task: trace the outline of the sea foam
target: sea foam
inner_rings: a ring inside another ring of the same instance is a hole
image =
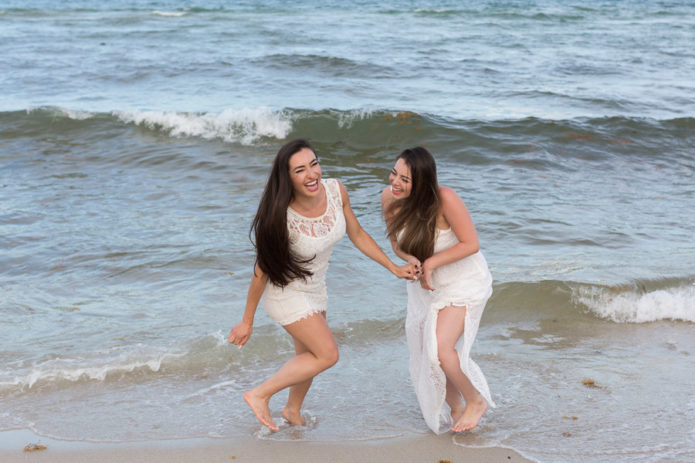
[[[26,110],[28,114],[35,113],[44,113],[58,118],[63,117],[74,120],[86,120],[91,118],[95,116],[95,113],[90,112],[86,111],[74,110],[66,108],[58,107],[30,107]]]
[[[101,382],[143,373],[158,373],[165,369],[183,374],[197,369],[206,362],[218,366],[226,364],[229,360],[227,350],[228,342],[221,332],[214,332],[189,342],[187,346],[170,347],[138,345],[117,347],[101,351],[96,351],[86,354],[60,357],[38,362],[32,366],[24,374],[16,375],[0,372],[0,394],[8,392],[27,392],[39,387],[54,387],[62,384],[94,381]]]
[[[574,295],[574,300],[587,306],[590,311],[601,317],[620,323],[643,323],[664,320],[695,322],[695,284],[687,285],[644,292],[636,288],[625,291],[619,291],[614,288],[586,287],[578,289]]]
[[[289,115],[281,111],[274,111],[266,107],[237,110],[228,109],[218,113],[205,113],[201,114],[163,111],[117,111],[112,113],[124,122],[143,126],[153,130],[162,130],[175,137],[193,136],[208,139],[220,138],[228,142],[236,142],[246,145],[251,145],[262,137],[285,138],[292,128],[292,121]]]
[[[156,10],[152,12],[153,15],[167,17],[179,17],[183,16],[187,13],[185,12],[172,12]]]
[[[16,377],[12,380],[0,382],[0,391],[6,391],[11,390],[24,392],[30,390],[39,385],[55,384],[62,382],[73,383],[83,381],[103,381],[112,376],[127,374],[144,369],[153,372],[159,372],[165,359],[181,357],[180,354],[162,352],[146,358],[137,358],[131,355],[122,355],[117,358],[108,360],[99,365],[85,366],[86,359],[56,359],[36,366],[27,375]]]

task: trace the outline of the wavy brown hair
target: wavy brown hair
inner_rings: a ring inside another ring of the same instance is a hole
[[[440,205],[440,196],[436,170],[436,164],[434,158],[424,147],[414,147],[403,151],[396,160],[403,159],[410,168],[412,185],[410,195],[403,199],[393,201],[386,210],[386,216],[390,218],[387,224],[387,233],[390,239],[398,239],[399,232],[403,231],[398,242],[400,249],[423,262],[433,254],[436,229],[437,217]]]
[[[293,189],[289,172],[289,161],[292,155],[305,148],[315,152],[309,142],[303,139],[296,139],[288,142],[280,148],[276,156],[254,219],[251,226],[252,241],[256,250],[256,263],[273,284],[283,287],[293,280],[298,279],[305,279],[313,274],[303,266],[314,259],[303,260],[294,255],[290,249],[289,234],[287,223],[287,209],[293,197]]]

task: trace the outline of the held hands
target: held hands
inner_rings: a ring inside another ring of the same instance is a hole
[[[393,273],[399,278],[403,278],[409,280],[416,280],[421,275],[421,271],[419,261],[413,257],[414,261],[409,263],[402,266],[398,266]]]
[[[416,280],[422,276],[422,267],[419,260],[413,256],[409,256],[407,259],[407,264],[396,268],[396,271],[393,273],[399,278],[403,278],[412,281]]]
[[[240,347],[246,343],[250,337],[253,329],[251,324],[245,322],[241,322],[232,328],[228,337],[228,342],[232,344],[238,345]]]
[[[416,257],[412,256],[408,256],[407,261],[409,264],[413,266],[415,272],[413,278],[409,279],[414,281],[422,278],[423,274],[423,266],[420,261]]]

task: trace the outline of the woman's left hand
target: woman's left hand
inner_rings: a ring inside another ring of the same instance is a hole
[[[426,290],[432,290],[436,289],[431,285],[431,276],[434,269],[430,266],[427,260],[421,265],[421,272],[420,283],[422,288]]]

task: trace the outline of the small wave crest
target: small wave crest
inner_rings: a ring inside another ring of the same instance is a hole
[[[85,366],[86,361],[82,359],[68,359],[58,358],[38,364],[29,373],[10,380],[0,381],[0,391],[26,392],[36,388],[52,385],[56,385],[86,381],[104,381],[108,379],[143,371],[156,372],[160,371],[164,362],[168,359],[181,357],[181,355],[164,352],[150,352],[145,354],[132,352],[126,353],[122,352],[118,355],[98,364],[91,366]]]
[[[90,352],[49,356],[29,362],[24,361],[20,367],[9,365],[0,370],[0,396],[18,396],[76,387],[87,383],[126,384],[154,381],[163,376],[186,378],[223,372],[242,372],[248,369],[257,370],[260,362],[266,359],[290,355],[294,350],[291,340],[273,324],[258,326],[254,331],[254,342],[240,349],[228,343],[225,335],[220,332],[212,333],[170,346],[138,344],[117,346],[107,349]],[[341,344],[360,349],[375,343],[387,343],[402,337],[404,320],[400,318],[393,320],[374,320],[370,319],[347,323],[336,327],[334,334]],[[226,383],[198,391],[197,395],[203,395],[227,384]]]
[[[45,116],[53,118],[58,118],[63,117],[68,119],[80,121],[89,119],[95,116],[95,113],[90,112],[59,107],[39,107],[35,108],[27,108],[27,114],[36,114],[40,116]]]
[[[201,114],[164,111],[118,111],[113,113],[123,122],[130,123],[154,130],[161,130],[174,137],[195,136],[207,139],[220,138],[228,142],[236,142],[246,145],[250,145],[262,138],[267,137],[278,139],[284,139],[292,128],[292,117],[285,112],[262,108],[237,110],[229,109],[225,110],[220,113],[205,113]]]
[[[345,128],[351,128],[354,122],[358,121],[367,120],[371,119],[377,111],[374,109],[366,108],[349,111],[338,112],[336,115],[338,127],[342,129]]]
[[[543,319],[555,319],[559,316],[569,320],[586,321],[593,319],[606,320],[618,323],[643,323],[664,320],[695,322],[695,283],[691,277],[684,277],[656,280],[639,280],[626,284],[605,285],[593,283],[572,281],[546,280],[534,282],[509,282],[496,285],[484,315],[486,323],[517,323]]]
[[[39,107],[22,111],[0,112],[0,131],[11,126],[13,136],[33,136],[37,133],[63,133],[67,127],[76,130],[71,136],[78,137],[85,133],[89,138],[102,131],[109,136],[127,126],[134,126],[175,138],[196,137],[219,140],[249,146],[276,145],[287,138],[307,137],[313,142],[333,145],[338,141],[348,146],[359,147],[360,151],[391,155],[405,146],[421,144],[425,139],[438,156],[479,164],[515,163],[528,168],[582,168],[586,161],[611,162],[623,156],[636,157],[645,156],[648,162],[671,163],[690,167],[690,152],[680,147],[687,145],[695,119],[687,118],[665,120],[618,118],[560,120],[554,121],[531,118],[512,120],[457,120],[433,114],[373,107],[368,107],[345,110],[327,109],[316,110],[291,108],[273,109],[266,107],[225,109],[220,112],[185,112],[167,109],[146,111],[121,108],[105,113],[54,107]],[[576,158],[578,165],[571,164]]]
[[[178,373],[195,372],[213,364],[216,368],[225,365],[229,358],[226,341],[221,333],[215,333],[190,342],[188,346],[181,348],[171,348],[141,345],[117,347],[104,351],[97,351],[87,354],[59,357],[42,360],[37,362],[23,373],[17,374],[16,372],[0,373],[0,394],[25,393],[40,389],[51,389],[67,387],[71,384],[96,381],[100,382],[117,381],[124,378],[128,381],[136,381],[140,377],[147,376],[152,373]]]
[[[619,323],[644,323],[665,320],[695,322],[695,283],[688,283],[666,288],[648,289],[642,285],[638,284],[614,287],[584,286],[576,288],[573,297],[575,302],[585,305],[591,312],[600,317]]]
[[[156,10],[151,13],[156,16],[169,17],[181,17],[187,14],[185,13],[187,12],[176,12],[164,11]]]

